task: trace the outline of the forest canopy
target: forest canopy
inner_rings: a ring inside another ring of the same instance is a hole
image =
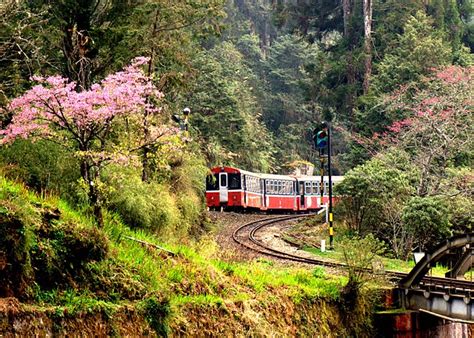
[[[312,146],[312,130],[326,120],[333,125],[333,174],[347,174],[347,186],[340,186],[343,193],[354,197],[371,190],[379,200],[369,214],[357,214],[367,201],[352,199],[352,210],[346,210],[346,219],[354,230],[375,232],[399,254],[400,241],[414,239],[421,230],[418,218],[435,219],[430,207],[448,193],[445,207],[450,216],[433,236],[472,228],[472,211],[458,213],[467,205],[472,205],[473,150],[472,137],[474,23],[472,0],[411,1],[379,0],[300,1],[282,0],[144,0],[128,2],[100,0],[22,1],[8,0],[0,4],[0,97],[2,142],[12,141],[0,151],[4,171],[42,193],[55,193],[77,202],[90,202],[97,208],[111,208],[137,226],[152,227],[156,219],[128,217],[152,211],[173,230],[184,216],[187,232],[203,211],[202,188],[208,166],[234,165],[247,170],[285,173],[292,163],[320,161]],[[181,133],[171,116],[182,118],[183,107],[190,107],[189,132]],[[152,202],[138,198],[140,190],[157,197]],[[41,140],[29,138],[32,130],[41,131]],[[351,181],[360,179],[363,174],[368,181],[364,187]],[[412,233],[400,233],[400,226],[409,224]],[[124,94],[114,100],[106,91]],[[185,193],[196,203],[185,202]],[[54,105],[42,101],[46,95]]]

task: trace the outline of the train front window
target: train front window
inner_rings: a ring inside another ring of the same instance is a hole
[[[206,190],[210,190],[208,191],[214,190],[218,190],[218,185],[217,176],[213,175],[208,175],[206,178]]]
[[[229,174],[229,189],[232,190],[236,190],[241,189],[241,181],[240,174]]]

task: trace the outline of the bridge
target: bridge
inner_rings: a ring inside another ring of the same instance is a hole
[[[430,252],[425,254],[408,275],[400,281],[397,291],[400,306],[404,308],[426,312],[449,319],[474,323],[474,282],[464,279],[464,275],[472,268],[474,249],[474,233],[470,233],[453,237],[441,243]],[[440,262],[447,263],[451,267],[444,278],[427,275],[431,268]]]

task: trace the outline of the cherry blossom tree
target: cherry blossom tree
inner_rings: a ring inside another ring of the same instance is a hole
[[[386,111],[406,116],[387,127],[387,132],[374,137],[385,148],[395,146],[411,154],[411,161],[420,171],[417,193],[418,196],[435,195],[443,195],[446,191],[442,184],[443,178],[447,177],[447,170],[451,167],[474,148],[474,119],[473,106],[474,88],[472,84],[474,80],[474,67],[463,68],[456,66],[451,66],[438,71],[434,77],[425,79],[422,89],[416,91],[414,95],[408,91],[400,91],[390,97],[391,103]]]
[[[87,183],[89,200],[94,208],[94,213],[101,225],[102,220],[100,207],[99,194],[96,184],[101,168],[111,161],[121,161],[135,157],[145,148],[157,143],[163,136],[175,133],[175,129],[166,127],[156,122],[156,116],[161,112],[157,105],[163,94],[155,88],[150,78],[142,71],[141,66],[148,62],[147,58],[140,57],[133,60],[131,64],[119,72],[109,75],[101,83],[93,84],[89,90],[77,91],[78,85],[59,76],[43,77],[32,77],[38,83],[23,95],[13,100],[8,107],[13,116],[12,121],[5,129],[0,131],[2,144],[7,144],[19,138],[46,139],[57,143],[73,151],[80,160],[80,170],[83,180]],[[143,133],[144,125],[147,132]]]

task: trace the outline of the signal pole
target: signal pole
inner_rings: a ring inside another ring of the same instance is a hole
[[[327,153],[328,159],[328,173],[329,195],[329,232],[330,242],[329,249],[333,251],[333,236],[334,232],[333,227],[333,215],[332,186],[331,163],[331,133],[330,122],[327,122],[327,128],[328,142],[327,146],[328,154]]]

